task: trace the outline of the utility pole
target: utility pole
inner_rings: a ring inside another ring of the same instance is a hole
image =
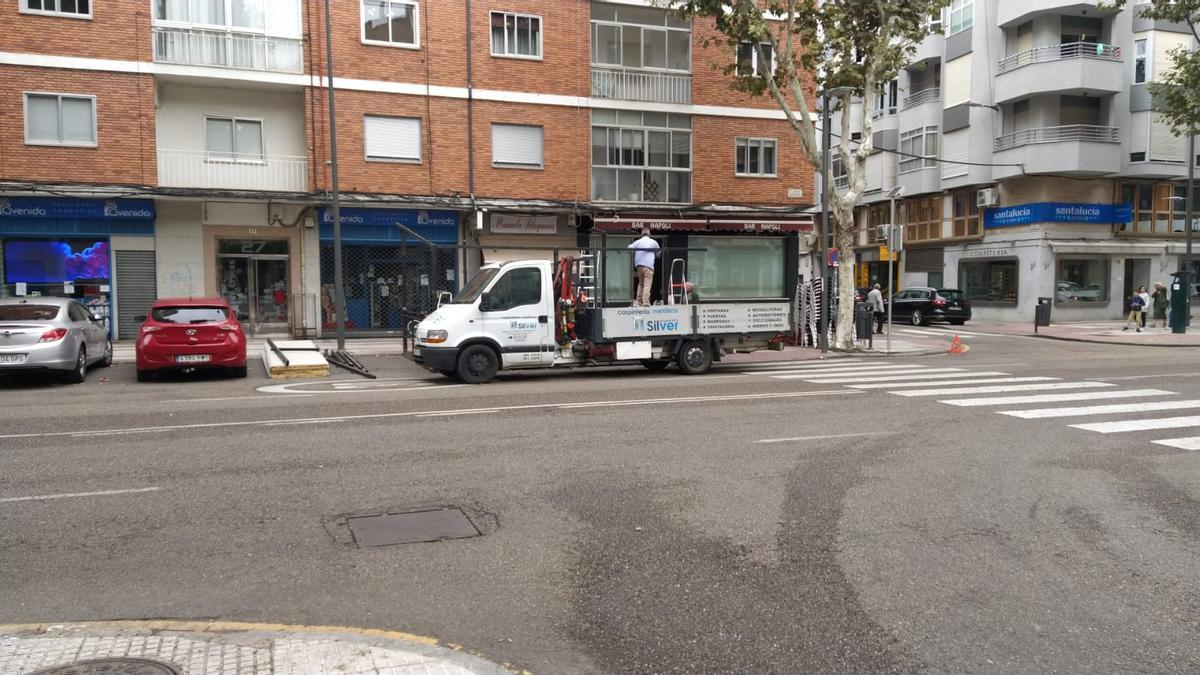
[[[329,0],[324,0],[327,85],[329,117],[331,176],[332,183],[330,213],[333,222],[335,295],[334,300],[337,343],[337,349],[341,351],[345,349],[345,301],[343,271],[343,259],[341,229],[335,100],[334,87],[332,35]]]
[[[830,209],[831,181],[831,116],[829,91],[824,91],[822,95],[822,197],[821,225],[818,234],[818,267],[820,271],[821,285],[820,315],[818,321],[818,343],[822,352],[828,352],[829,346],[828,340],[830,301],[826,239],[830,231]]]
[[[1194,288],[1192,254],[1194,221],[1196,148],[1196,133],[1197,129],[1193,126],[1189,131],[1188,154],[1187,153],[1188,174],[1186,194],[1185,217],[1186,226],[1185,237],[1185,262],[1187,288],[1186,299],[1186,310],[1183,316],[1185,329],[1190,324],[1191,314],[1191,295]]]

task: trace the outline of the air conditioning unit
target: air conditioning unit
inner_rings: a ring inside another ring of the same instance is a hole
[[[977,206],[980,208],[985,208],[998,206],[999,202],[999,194],[997,188],[984,188],[977,191]]]

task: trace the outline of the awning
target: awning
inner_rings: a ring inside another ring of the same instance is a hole
[[[646,227],[655,232],[738,232],[756,234],[765,234],[815,231],[812,218],[782,219],[678,218],[660,218],[648,216],[627,218],[596,218],[594,222],[595,229],[607,232],[617,232],[634,233]]]
[[[1132,256],[1180,255],[1185,253],[1185,242],[1147,241],[1132,241],[1116,239],[1101,241],[1065,241],[1047,240],[1054,253],[1067,254],[1106,254]]]
[[[552,260],[556,247],[561,255],[573,255],[579,250],[574,236],[485,235],[478,236],[485,263],[533,259],[541,259]],[[488,248],[489,246],[500,247],[521,247],[519,248]]]

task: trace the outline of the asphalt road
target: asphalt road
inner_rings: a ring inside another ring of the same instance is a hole
[[[149,618],[199,618],[376,627],[429,635],[536,672],[855,671],[1200,671],[1200,453],[1152,442],[1200,435],[1200,427],[1101,432],[1068,425],[1200,415],[1200,350],[1088,345],[1027,338],[975,336],[967,357],[914,357],[847,363],[841,373],[821,377],[802,367],[722,366],[702,378],[624,368],[517,374],[485,386],[455,385],[394,357],[364,358],[383,378],[375,383],[338,373],[328,383],[281,385],[254,372],[246,381],[194,376],[137,385],[130,365],[92,372],[84,386],[52,385],[30,377],[0,379],[0,623]],[[346,528],[346,516],[461,506],[484,533],[480,538],[358,549]],[[1022,386],[1060,383],[1064,389],[905,396],[941,379],[915,370],[943,368],[980,380],[1022,378]],[[1144,403],[1145,411],[1025,419],[1001,411]],[[942,400],[1079,393],[1076,402],[957,405]],[[1150,404],[1182,399],[1198,406],[1174,411]]]

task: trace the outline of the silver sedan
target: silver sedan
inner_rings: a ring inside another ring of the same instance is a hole
[[[0,298],[0,373],[15,371],[35,370],[62,373],[69,382],[82,383],[90,366],[106,367],[112,363],[112,344],[105,326],[86,307],[71,298],[33,297],[29,298]]]

